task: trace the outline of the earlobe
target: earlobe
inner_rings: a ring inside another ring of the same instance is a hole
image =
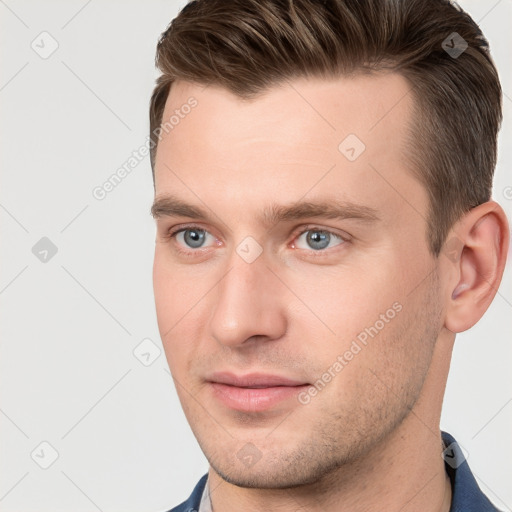
[[[449,272],[455,278],[449,289],[450,296],[445,321],[446,328],[453,332],[462,332],[468,329],[478,322],[488,308],[494,297],[500,284],[505,266],[508,243],[508,223],[502,208],[492,200],[474,208],[456,223],[443,250],[444,254],[449,254],[450,267]],[[457,240],[458,244],[454,244],[453,239]]]

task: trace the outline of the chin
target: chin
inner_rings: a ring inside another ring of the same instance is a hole
[[[290,454],[281,453],[264,456],[251,467],[244,466],[237,458],[228,460],[221,460],[215,457],[208,458],[211,467],[222,479],[231,484],[244,488],[271,489],[287,489],[316,484],[321,481],[334,471],[347,463],[339,455],[336,459],[328,457],[326,453],[315,455],[299,449]]]
[[[224,472],[219,469],[212,466],[215,472],[225,481],[233,485],[244,488],[267,489],[288,489],[310,484],[317,482],[319,478],[312,477],[308,478],[304,475],[291,474],[287,472],[282,471],[277,468],[267,468],[256,472],[249,470],[245,471],[232,471]]]

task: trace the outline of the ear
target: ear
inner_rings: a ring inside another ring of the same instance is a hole
[[[491,303],[499,287],[505,266],[509,242],[509,230],[506,216],[500,205],[493,201],[489,201],[472,209],[457,222],[450,232],[441,252],[447,257],[448,272],[447,307],[445,319],[445,327],[455,333],[463,332],[478,322]]]

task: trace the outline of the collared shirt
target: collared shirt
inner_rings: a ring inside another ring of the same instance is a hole
[[[446,432],[442,432],[442,439],[445,447],[443,454],[446,471],[450,479],[452,487],[452,499],[450,512],[500,512],[481,491],[472,473],[460,447],[452,436]],[[188,500],[168,512],[213,512],[206,474],[199,481]]]
[[[210,496],[210,492],[209,483],[208,479],[207,479],[204,490],[201,497],[201,500],[199,505],[198,512],[213,512],[212,504]]]

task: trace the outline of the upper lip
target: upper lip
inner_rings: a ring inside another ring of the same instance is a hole
[[[239,375],[229,372],[214,372],[207,380],[211,382],[223,384],[238,387],[255,388],[259,388],[283,386],[297,386],[306,385],[306,382],[293,379],[282,376],[262,373],[252,373],[243,375]]]

